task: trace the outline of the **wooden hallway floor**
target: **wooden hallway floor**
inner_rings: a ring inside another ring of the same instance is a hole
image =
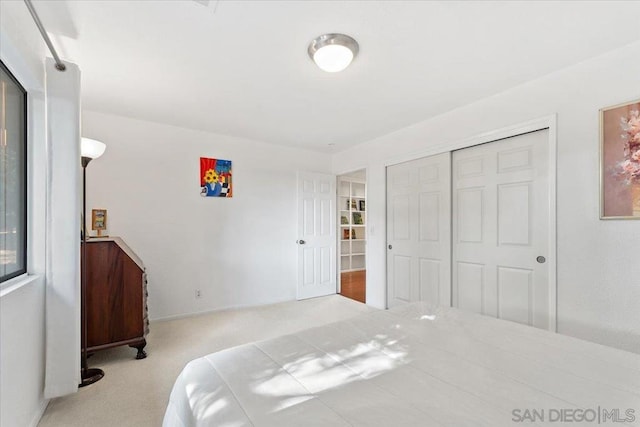
[[[347,272],[341,273],[341,295],[360,302],[365,303],[366,291],[366,270],[358,270],[360,271]]]

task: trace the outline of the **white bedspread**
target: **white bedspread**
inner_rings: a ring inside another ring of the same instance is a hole
[[[640,355],[614,349],[513,323],[448,308],[431,309],[423,304],[417,303],[396,309],[365,314],[349,320],[306,330],[290,335],[228,349],[194,360],[186,366],[174,385],[163,423],[165,427],[215,426],[220,427],[257,426],[437,426],[598,425],[597,415],[602,425],[640,425]]]

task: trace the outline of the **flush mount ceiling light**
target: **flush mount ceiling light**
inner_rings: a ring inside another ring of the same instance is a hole
[[[358,43],[352,37],[342,34],[325,34],[318,37],[311,42],[308,48],[308,54],[320,69],[327,72],[338,72],[346,69],[358,53],[359,49]]]

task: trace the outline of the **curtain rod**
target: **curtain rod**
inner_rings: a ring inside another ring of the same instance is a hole
[[[55,68],[60,71],[65,71],[67,66],[62,62],[55,49],[34,7],[31,0],[24,0],[25,3],[34,21],[45,41],[56,63]]]

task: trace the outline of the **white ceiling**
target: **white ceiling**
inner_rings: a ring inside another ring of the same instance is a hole
[[[640,39],[640,2],[569,2],[285,1],[117,1],[40,1],[34,3],[62,56],[82,67],[83,108],[281,144],[328,151],[340,150],[450,110]],[[327,32],[343,32],[359,40],[360,54],[345,72],[334,74],[321,72],[307,56],[307,45],[314,37]],[[22,1],[0,1],[3,30],[19,32],[16,43],[30,47],[34,61],[46,51]]]

